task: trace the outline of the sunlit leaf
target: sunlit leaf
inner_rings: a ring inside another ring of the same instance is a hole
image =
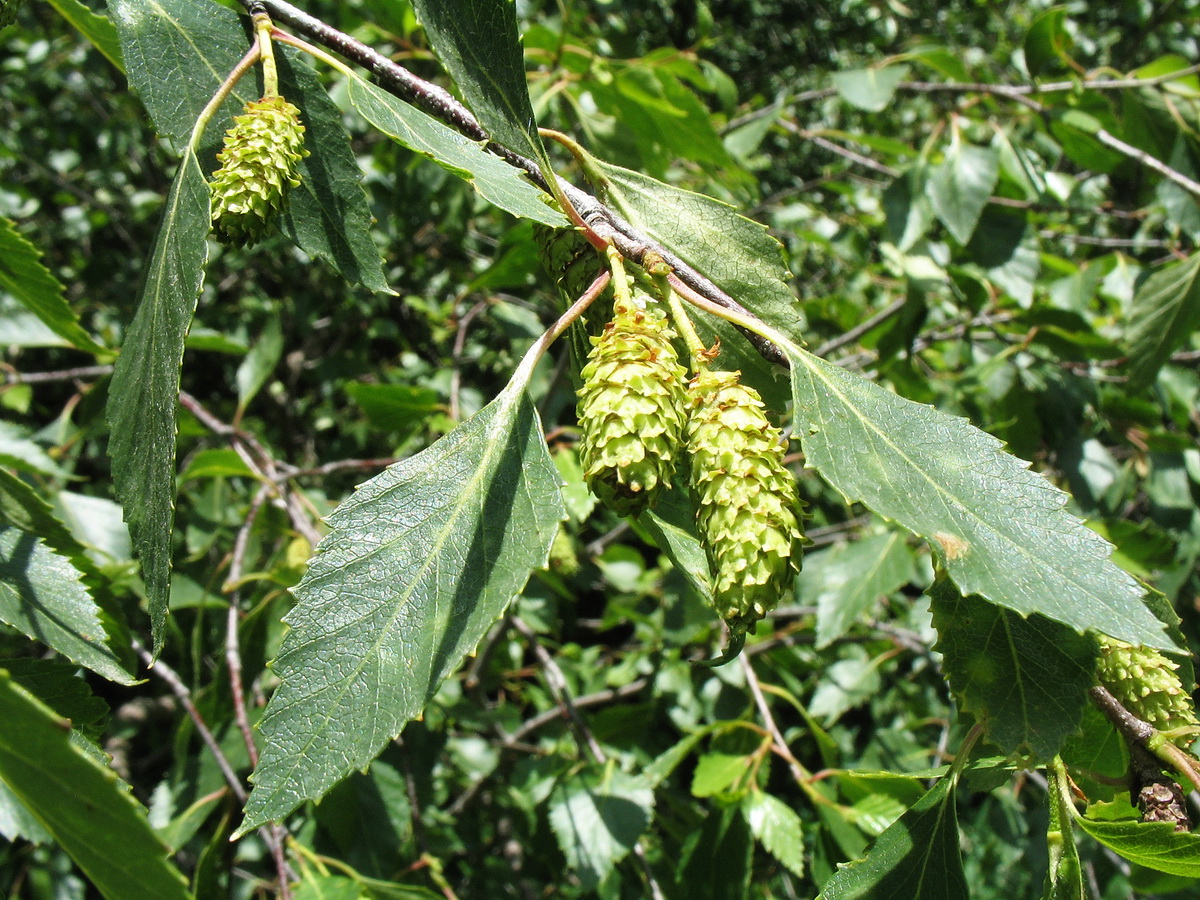
[[[531,571],[544,566],[559,522],[565,517],[557,471],[545,445],[538,417],[519,382],[514,381],[488,406],[422,453],[400,462],[364,484],[328,519],[333,531],[322,541],[302,582],[293,590],[299,603],[284,619],[291,626],[273,666],[282,683],[271,699],[261,725],[264,746],[240,833],[288,813],[304,800],[319,798],[342,777],[364,766],[420,712],[446,676],[457,668],[525,583]]]
[[[1001,442],[962,420],[904,398],[801,350],[791,355],[797,431],[808,462],[849,501],[860,502],[927,539],[964,595],[975,593],[1023,615],[1037,612],[1080,631],[1097,630],[1130,642],[1171,649],[1173,644],[1142,600],[1142,588],[1108,558],[1112,547],[1064,509],[1067,497],[1041,476],[1029,471],[1027,463],[1003,451]]]

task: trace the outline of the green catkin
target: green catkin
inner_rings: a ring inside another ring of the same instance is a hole
[[[1155,649],[1133,645],[1102,635],[1097,674],[1099,682],[1129,711],[1158,730],[1168,732],[1178,728],[1198,726],[1194,705],[1176,673],[1179,666]],[[1187,744],[1195,739],[1195,734],[1177,737],[1176,743]]]
[[[710,563],[716,612],[730,625],[735,651],[743,639],[790,589],[791,582],[800,565],[802,542],[801,505],[792,476],[783,465],[784,449],[779,430],[769,424],[761,398],[754,389],[740,383],[740,373],[704,370],[700,371],[690,385],[686,441],[691,460],[691,486],[697,509],[697,521]]]
[[[591,338],[592,347],[580,376],[583,384],[578,393],[578,417],[582,433],[579,455],[589,487],[607,506],[623,514],[635,514],[651,506],[660,490],[669,486],[681,448],[685,414],[685,370],[679,361],[665,315],[646,292],[636,288],[631,302],[619,304],[613,318],[599,336]]]
[[[285,205],[288,190],[301,184],[297,166],[307,153],[302,149],[304,128],[300,123],[298,109],[281,97],[275,96],[247,103],[243,114],[235,117],[234,124],[225,134],[224,147],[217,157],[221,165],[211,178],[213,228],[218,238],[224,242],[241,246],[256,243],[266,234]]]

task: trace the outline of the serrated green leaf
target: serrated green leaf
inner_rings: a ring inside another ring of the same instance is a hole
[[[1003,451],[1001,442],[962,419],[905,399],[835,365],[793,348],[789,353],[792,363],[796,434],[802,442],[808,465],[815,469],[849,501],[858,502],[928,539],[963,594],[975,593],[1023,615],[1038,613],[1081,631],[1094,630],[1134,643],[1170,650],[1174,645],[1142,600],[1142,591],[1134,579],[1109,560],[1111,546],[1063,508],[1068,497],[1028,467],[1027,463]]]
[[[1093,639],[1040,616],[1022,617],[975,596],[963,597],[947,579],[938,579],[929,591],[934,625],[940,634],[936,649],[943,653],[945,674],[964,709],[986,724],[989,740],[1005,753],[1045,763],[1058,753],[1067,737],[1078,729],[1088,701],[1088,691],[1095,683],[1096,644]]]
[[[831,77],[832,85],[844,100],[854,106],[872,112],[882,111],[891,102],[898,84],[908,76],[907,66],[894,65],[877,68],[850,70],[834,73]]]
[[[1139,286],[1135,292],[1125,328],[1128,351],[1131,391],[1148,385],[1173,352],[1185,342],[1200,324],[1200,253],[1195,253],[1185,261],[1171,264],[1156,271]]]
[[[638,229],[679,256],[759,318],[798,341],[797,323],[800,319],[799,306],[788,284],[791,277],[784,262],[781,244],[760,224],[742,216],[729,204],[670,185],[628,169],[592,160],[596,172],[603,178],[606,196],[616,209]],[[709,341],[714,334],[721,340],[720,369],[739,369],[772,407],[781,407],[784,394],[783,381],[775,381],[775,372],[729,323],[700,311],[696,317],[702,324],[701,337]]]
[[[999,174],[999,158],[995,149],[972,146],[964,143],[956,129],[942,163],[931,169],[925,184],[926,193],[937,216],[960,244],[967,244],[996,185]]]
[[[941,780],[876,840],[865,857],[840,868],[820,893],[820,900],[965,900],[969,894],[962,867],[955,803],[955,780],[948,776]]]
[[[333,530],[322,542],[295,594],[299,603],[284,619],[291,626],[273,667],[283,682],[270,701],[261,725],[264,747],[240,833],[287,814],[305,799],[317,799],[346,774],[367,764],[415,716],[523,587],[531,571],[545,566],[558,523],[565,518],[558,474],[545,446],[540,421],[521,384],[515,379],[494,401],[430,448],[389,468],[365,484],[328,519]]]
[[[805,868],[804,863],[803,827],[801,819],[793,809],[775,796],[759,791],[754,791],[746,797],[742,804],[742,809],[752,833],[765,849],[798,878],[804,877]]]
[[[1093,803],[1087,816],[1075,813],[1075,824],[1100,843],[1132,862],[1161,872],[1200,879],[1200,834],[1175,831],[1172,822],[1144,822],[1131,818],[1115,818],[1127,804],[1118,803]]]
[[[548,801],[550,823],[569,865],[585,890],[593,889],[602,881],[618,862],[631,852],[638,839],[650,824],[654,801],[653,790],[642,780],[619,771],[609,772],[584,771],[567,777],[555,787]]]
[[[92,353],[105,354],[109,352],[95,341],[80,325],[64,294],[64,288],[40,261],[40,253],[35,246],[17,232],[15,222],[0,215],[0,292],[7,292],[35,315],[53,332],[74,347]]]
[[[361,174],[338,110],[298,51],[283,46],[276,50],[281,92],[300,109],[308,155],[299,163],[300,186],[289,191],[287,208],[280,220],[280,229],[309,255],[324,258],[346,279],[377,291],[389,292],[378,249],[370,234],[374,218],[360,182]],[[129,70],[130,81],[154,121],[156,130],[181,148],[187,143],[199,114],[249,47],[240,16],[216,3],[191,0],[112,0],[111,8]],[[198,158],[211,161],[221,142],[221,132],[250,100],[257,100],[261,92],[252,76],[242,79],[212,119],[200,143]]]
[[[7,670],[16,683],[63,718],[70,720],[74,729],[95,736],[110,710],[105,702],[93,694],[86,680],[79,675],[78,665],[59,658],[26,658],[0,659],[0,669]]]
[[[181,873],[167,862],[166,849],[153,832],[142,809],[112,771],[100,765],[71,743],[69,724],[14,683],[7,672],[0,670],[0,720],[6,724],[0,731],[0,778],[35,816],[106,898],[125,900],[136,897],[169,900],[190,897]]]
[[[458,85],[471,109],[491,138],[517,152],[536,160],[548,177],[553,177],[551,166],[540,138],[528,91],[514,0],[414,0],[413,6],[437,56]]]
[[[97,14],[78,0],[48,0],[49,4],[69,23],[79,31],[119,71],[124,72],[124,65],[121,53],[120,42],[115,28],[108,17]]]
[[[868,537],[850,544],[844,544],[813,554],[807,554],[797,584],[797,596],[801,603],[817,605],[816,646],[823,649],[844,634],[859,615],[880,598],[898,589],[911,580],[915,573],[913,557],[901,533],[892,532]]]
[[[162,221],[146,271],[138,310],[128,331],[110,383],[107,416],[111,431],[109,454],[113,462],[113,478],[134,546],[140,556],[151,620],[154,655],[162,648],[168,607],[175,482],[176,411],[185,336],[195,310],[203,278],[210,221],[210,193],[195,155],[188,151],[182,160],[166,202]]]
[[[486,151],[479,145],[428,115],[368,82],[355,78],[349,82],[349,95],[352,105],[365,119],[404,146],[436,162],[467,181],[486,199],[510,213],[556,227],[568,226],[567,218],[542,200],[545,195],[516,169]]]
[[[52,514],[49,508],[31,489],[12,474],[0,468],[0,620],[70,659],[117,683],[132,684],[136,680],[109,644],[102,613],[83,577],[94,570],[83,549]]]

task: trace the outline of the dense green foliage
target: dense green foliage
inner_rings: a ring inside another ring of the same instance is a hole
[[[11,3],[17,22],[0,30],[0,590],[0,891],[12,898],[264,897],[1079,898],[1197,895],[1200,838],[1174,825],[1197,770],[1188,732],[1144,739],[1094,687],[1101,632],[1156,660],[1154,688],[1172,707],[1156,724],[1189,723],[1200,592],[1200,253],[1200,3],[1018,4],[780,0],[304,1],[305,11],[463,99],[499,143],[564,175],[742,304],[777,348],[773,359],[709,309],[688,309],[719,370],[739,369],[790,441],[785,462],[806,506],[804,568],[777,598],[735,662],[709,668],[730,640],[712,601],[715,570],[681,466],[651,511],[625,518],[587,490],[575,407],[583,358],[608,315],[604,297],[539,360],[543,336],[599,269],[590,259],[560,282],[538,262],[542,227],[567,223],[528,176],[375,82],[274,42],[281,93],[299,108],[308,155],[268,237],[244,249],[214,240],[207,183],[233,117],[264,92],[263,67],[253,68],[200,131],[207,104],[254,39],[242,4],[209,0]],[[539,139],[533,121],[580,145]],[[280,28],[318,44],[311,28]]]

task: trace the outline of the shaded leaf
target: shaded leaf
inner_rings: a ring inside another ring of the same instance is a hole
[[[1186,341],[1200,323],[1200,253],[1195,253],[1188,259],[1159,269],[1143,282],[1135,292],[1126,325],[1131,385],[1131,389],[1143,387],[1151,382],[1173,352]]]
[[[1161,872],[1193,878],[1200,878],[1200,834],[1175,831],[1172,822],[1143,822],[1127,816],[1135,812],[1127,803],[1117,801],[1109,803],[1097,803],[1089,807],[1087,816],[1076,813],[1075,824],[1100,843],[1132,862]]]
[[[48,505],[20,480],[6,470],[0,469],[0,619],[35,640],[110,680],[129,685],[136,680],[109,642],[103,614],[84,578],[95,570],[82,547],[53,515]]]
[[[796,432],[803,444],[806,460],[850,502],[858,502],[928,539],[963,594],[977,593],[1024,616],[1036,612],[1081,631],[1093,629],[1127,641],[1170,650],[1173,646],[1159,622],[1145,606],[1138,583],[1109,560],[1110,545],[1063,509],[1067,496],[1002,449],[1001,442],[963,420],[900,397],[875,384],[805,352],[791,348]]]
[[[270,701],[261,725],[264,747],[240,833],[288,813],[304,800],[318,798],[349,772],[363,767],[415,716],[523,587],[531,571],[544,566],[559,522],[565,517],[557,471],[545,446],[540,423],[520,381],[515,379],[494,401],[430,448],[393,466],[366,483],[328,519],[333,530],[322,542],[295,594],[299,603],[284,619],[291,626],[273,666],[282,683]]]
[[[306,131],[304,145],[310,153],[299,162],[300,186],[289,190],[287,204],[279,223],[280,230],[309,255],[326,259],[348,282],[361,284],[373,291],[392,293],[383,270],[381,254],[371,234],[374,218],[366,193],[361,184],[361,171],[342,120],[343,114],[330,98],[311,67],[301,60],[306,57],[289,47],[276,53],[282,93],[299,108]]]
[[[7,292],[33,313],[51,330],[69,344],[87,352],[105,354],[109,352],[95,341],[80,325],[64,294],[63,286],[40,261],[40,252],[16,230],[15,222],[0,215],[0,292]]]
[[[978,147],[963,143],[956,128],[942,163],[931,169],[925,184],[926,192],[936,215],[960,244],[967,244],[996,185],[999,173],[999,158],[995,149]]]
[[[686,897],[690,900],[743,900],[748,897],[753,855],[753,840],[748,823],[739,805],[711,808],[699,831],[685,845],[677,893],[672,896]]]
[[[283,340],[279,316],[275,315],[270,318],[262,328],[258,338],[236,371],[235,378],[238,395],[238,411],[243,411],[266,383],[281,358],[283,349]]]
[[[69,724],[13,682],[8,672],[0,670],[0,720],[6,724],[0,731],[0,778],[27,807],[34,811],[42,824],[105,897],[117,900],[140,897],[170,900],[189,897],[182,874],[167,862],[166,850],[150,827],[145,813],[111,770],[103,767],[71,743]]]
[[[871,68],[845,71],[834,73],[831,77],[832,86],[837,90],[842,99],[854,106],[872,112],[878,112],[886,108],[894,96],[897,85],[907,77],[909,69],[905,66],[893,65],[880,68]]]
[[[839,868],[820,894],[820,900],[965,900],[969,894],[962,867],[955,803],[955,778],[948,776],[942,779],[876,840],[865,857]]]
[[[107,415],[111,431],[109,453],[113,462],[113,478],[135,548],[140,556],[151,620],[155,656],[163,645],[168,603],[174,504],[176,433],[176,409],[185,336],[196,307],[207,256],[206,239],[210,229],[210,193],[195,155],[188,151],[181,162],[166,203],[163,218],[145,274],[137,313],[129,328],[110,385]]]
[[[1095,683],[1096,641],[1078,632],[1037,615],[1026,618],[974,596],[963,597],[947,579],[941,578],[929,589],[934,624],[940,634],[936,649],[943,653],[945,674],[965,711],[971,712],[987,726],[989,740],[1007,754],[1045,762],[1058,753],[1067,737],[1078,729],[1088,701],[1088,691]]]
[[[853,543],[840,545],[814,554],[807,554],[797,584],[797,596],[800,602],[817,604],[816,646],[821,649],[841,637],[861,614],[880,598],[900,588],[915,575],[912,553],[907,546],[903,535],[897,532],[868,536]]]
[[[550,163],[540,139],[527,87],[523,53],[516,20],[516,8],[513,0],[414,0],[413,5],[438,58],[458,84],[468,104],[492,139],[539,162],[543,172],[552,174]]]
[[[555,787],[548,801],[550,823],[569,865],[578,877],[585,890],[594,889],[608,874],[618,862],[631,852],[638,839],[650,824],[654,801],[653,791],[643,780],[618,771],[607,773],[588,771],[567,777]]]
[[[479,145],[428,115],[368,82],[355,78],[349,82],[349,98],[354,107],[363,117],[402,145],[436,162],[467,181],[486,199],[510,213],[556,227],[567,226],[566,218],[542,199],[546,196],[513,167],[486,151]]]
[[[752,833],[762,846],[793,874],[799,878],[804,876],[804,858],[803,827],[801,819],[793,809],[775,796],[756,790],[748,795],[742,803],[743,811]]]

